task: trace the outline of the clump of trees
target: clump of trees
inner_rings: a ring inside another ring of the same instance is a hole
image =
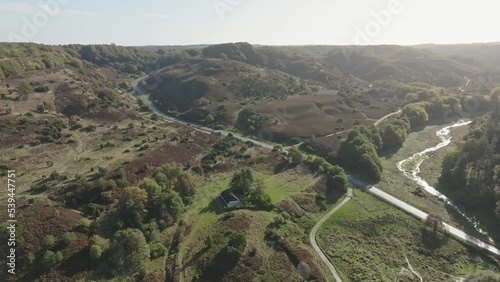
[[[150,258],[150,248],[146,241],[143,233],[137,229],[127,229],[117,231],[114,235],[111,240],[105,239],[95,234],[90,240],[90,256],[93,261],[98,267],[98,273],[106,277],[114,277],[133,276],[140,277],[144,275],[146,265]]]
[[[348,139],[341,144],[337,156],[334,156],[334,161],[337,161],[350,170],[357,171],[368,179],[377,182],[381,180],[383,169],[383,167],[377,152],[377,148],[371,139],[373,138],[378,140],[380,138],[371,136],[369,132],[374,132],[372,131],[367,131],[362,128],[355,128],[348,134]]]
[[[265,191],[265,184],[262,179],[258,179],[254,180],[253,174],[250,169],[244,169],[235,173],[230,183],[230,188],[233,193],[240,198],[240,199],[245,206],[253,206],[260,209],[266,210],[270,210],[274,208],[271,198]]]
[[[403,108],[403,112],[408,118],[410,122],[411,126],[411,128],[415,128],[420,127],[425,125],[429,119],[429,116],[423,104],[412,104],[408,105]]]
[[[339,166],[332,166],[326,169],[327,180],[326,184],[327,186],[327,193],[330,193],[334,191],[347,192],[349,185],[348,179],[343,168]]]
[[[239,113],[238,118],[236,124],[237,128],[243,132],[250,134],[254,134],[259,131],[262,127],[263,125],[264,117],[261,115],[250,109],[244,109]]]
[[[445,190],[447,195],[457,203],[465,207],[472,212],[482,213],[490,217],[493,223],[500,224],[500,193],[498,193],[498,187],[500,187],[500,141],[500,114],[497,110],[484,117],[476,120],[472,123],[468,134],[463,141],[457,147],[455,151],[447,155],[443,162],[440,180],[440,187]]]

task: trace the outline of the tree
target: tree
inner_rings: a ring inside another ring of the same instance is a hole
[[[293,147],[289,150],[288,154],[289,160],[293,165],[297,165],[301,164],[304,159],[304,156],[300,150],[294,147]]]
[[[248,198],[248,202],[249,202],[257,207],[257,208],[265,210],[272,210],[274,207],[270,195],[265,192],[265,185],[262,179],[261,180],[260,178],[255,181],[254,188],[251,192]]]
[[[161,238],[161,234],[159,230],[158,223],[157,225],[156,221],[153,220],[146,224],[145,224],[141,227],[141,231],[142,231],[148,243],[157,241]]]
[[[124,225],[128,227],[141,227],[144,217],[146,213],[146,204],[148,196],[145,190],[138,187],[133,186],[125,189],[125,192],[119,200],[118,203],[118,213],[123,221]]]
[[[51,267],[63,261],[63,255],[60,251],[54,252],[50,251],[46,251],[43,256],[42,259],[42,264],[47,267]]]
[[[90,238],[89,242],[90,250],[90,255],[91,259],[97,262],[101,257],[103,253],[107,251],[110,245],[110,244],[109,240],[102,237],[98,235],[95,235]]]
[[[179,218],[184,206],[182,199],[178,194],[178,193],[172,190],[167,190],[151,200],[150,203],[149,213],[152,218],[156,218],[158,221],[160,229],[162,230],[168,226],[170,226],[176,222]],[[162,221],[166,224],[161,224]]]
[[[163,190],[161,186],[159,185],[155,179],[147,178],[146,177],[140,185],[140,187],[146,191],[147,192],[149,201],[160,195]]]
[[[211,124],[215,121],[214,117],[213,116],[209,114],[205,119],[205,123],[210,125]]]
[[[405,132],[403,128],[397,127],[397,126],[393,124],[389,124],[384,127],[382,131],[383,149],[389,149],[400,148],[403,144],[406,138],[407,133]]]
[[[408,105],[403,108],[403,112],[408,118],[410,122],[412,128],[413,128],[425,125],[425,123],[429,120],[429,116],[425,109],[423,105],[419,104],[411,104],[409,105]]]
[[[76,224],[76,228],[82,232],[89,232],[90,228],[91,224],[92,226],[92,221],[89,219],[85,217],[81,217]]]
[[[196,191],[196,187],[192,174],[188,172],[184,172],[178,177],[174,188],[177,193],[182,197],[187,197],[192,196],[194,195]]]
[[[44,244],[45,248],[50,248],[54,246],[56,241],[56,238],[52,235],[46,235],[44,238]]]
[[[106,253],[109,255],[109,260],[103,266],[103,270],[110,271],[114,276],[129,275],[134,275],[143,273],[145,271],[145,267],[150,258],[150,249],[142,232],[136,229],[127,229],[116,232],[112,239],[110,247]]]
[[[65,233],[65,234],[63,238],[63,240],[65,244],[69,244],[77,239],[77,234],[73,232],[69,232]]]
[[[19,100],[23,101],[28,99],[28,95],[31,94],[32,90],[32,89],[28,84],[23,82],[17,87],[18,97]]]
[[[336,190],[342,192],[346,192],[349,186],[349,184],[347,176],[343,168],[339,166],[330,166],[332,167],[327,170],[327,183],[326,181],[327,188],[330,192]]]
[[[246,239],[244,235],[239,233],[234,233],[230,235],[228,244],[223,250],[230,260],[237,261],[240,259],[246,247],[247,243]]]
[[[253,175],[251,170],[249,169],[244,169],[239,172],[237,172],[234,174],[230,184],[230,188],[232,189],[234,193],[244,197],[249,194],[253,183]]]
[[[425,221],[425,225],[431,227],[433,233],[436,237],[438,228],[444,229],[444,224],[442,218],[438,215],[433,214],[429,214],[426,219]]]
[[[100,177],[104,177],[107,173],[107,169],[100,167],[98,167],[98,176]]]
[[[36,112],[40,113],[44,113],[45,109],[45,108],[44,106],[40,104],[41,105],[37,105],[36,108]]]
[[[165,256],[168,250],[162,243],[158,242],[154,242],[150,247],[150,255],[151,259],[155,259],[160,257]]]
[[[369,139],[363,134],[361,134],[357,129],[350,132],[347,140],[342,143],[338,151],[337,160],[346,167],[350,169],[359,171],[360,174],[371,181],[380,181],[382,174],[383,167],[375,147]]]

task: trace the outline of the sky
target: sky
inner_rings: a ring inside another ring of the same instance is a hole
[[[244,42],[267,45],[364,45],[387,44],[409,45],[429,43],[442,44],[500,42],[497,20],[500,3],[496,0],[459,1],[455,0],[277,0],[0,0],[0,42],[32,42],[48,44],[114,44],[127,46],[212,44],[228,42]]]

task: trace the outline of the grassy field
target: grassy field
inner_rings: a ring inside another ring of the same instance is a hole
[[[217,254],[223,247],[229,232],[237,232],[245,234],[248,242],[242,264],[238,264],[224,281],[235,281],[249,281],[258,277],[266,281],[301,281],[300,275],[295,266],[289,263],[289,256],[297,257],[299,261],[306,262],[316,276],[322,277],[322,273],[326,273],[323,264],[316,262],[316,257],[307,242],[307,235],[299,223],[290,221],[275,231],[288,241],[294,243],[291,253],[279,252],[263,240],[266,231],[272,224],[274,218],[279,214],[275,211],[268,212],[264,211],[236,210],[228,212],[224,210],[218,195],[224,190],[228,188],[232,176],[231,172],[214,176],[199,187],[194,201],[184,217],[190,227],[190,231],[179,248],[183,281],[191,281],[194,277],[198,277],[206,268],[200,269],[200,267],[209,265]],[[309,174],[294,170],[286,171],[275,175],[270,172],[252,169],[255,179],[259,178],[263,179],[266,187],[266,192],[271,195],[273,203],[277,204],[295,194],[300,193],[316,183],[317,179]],[[205,240],[209,235],[214,239],[214,246],[208,250],[205,245]],[[312,216],[307,218],[313,220]]]
[[[424,229],[422,222],[361,191],[356,190],[354,198],[350,201],[329,219],[318,232],[318,243],[332,261],[346,281],[419,281],[417,274],[422,277],[423,281],[452,281],[469,273],[477,270],[488,269],[499,270],[488,257],[473,249],[439,232],[436,239],[430,230]]]

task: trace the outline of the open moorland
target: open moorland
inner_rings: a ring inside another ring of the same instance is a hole
[[[447,281],[484,270],[500,271],[499,257],[457,241],[438,228],[443,221],[461,227],[465,225],[441,203],[399,172],[394,163],[437,143],[434,132],[448,123],[442,119],[443,113],[468,113],[470,118],[482,116],[469,126],[452,131],[454,140],[466,138],[432,156],[433,162],[422,165],[422,176],[446,191],[473,214],[484,201],[485,230],[498,223],[496,211],[498,196],[492,188],[497,181],[497,114],[500,91],[478,79],[491,68],[475,62],[439,55],[421,48],[393,46],[342,47],[334,46],[286,47],[253,46],[245,42],[206,46],[137,48],[112,45],[78,45],[50,46],[27,43],[0,43],[0,174],[4,180],[10,170],[15,170],[17,221],[16,245],[17,274],[6,281],[333,281],[333,272],[310,240],[317,222],[345,200],[349,201],[319,228],[318,245],[346,281],[425,280]],[[351,199],[348,176],[360,178],[427,212],[434,211],[432,223],[422,222],[356,188]],[[0,213],[0,242],[7,240],[6,213]],[[469,143],[485,149],[466,154]],[[481,191],[470,205],[462,199]],[[7,210],[5,195],[0,195],[0,209]],[[2,255],[0,265],[3,274],[9,266]],[[468,179],[467,186],[454,183],[452,179]],[[484,85],[478,92],[465,85]],[[472,167],[481,174],[470,173]],[[0,249],[7,252],[6,243]]]

